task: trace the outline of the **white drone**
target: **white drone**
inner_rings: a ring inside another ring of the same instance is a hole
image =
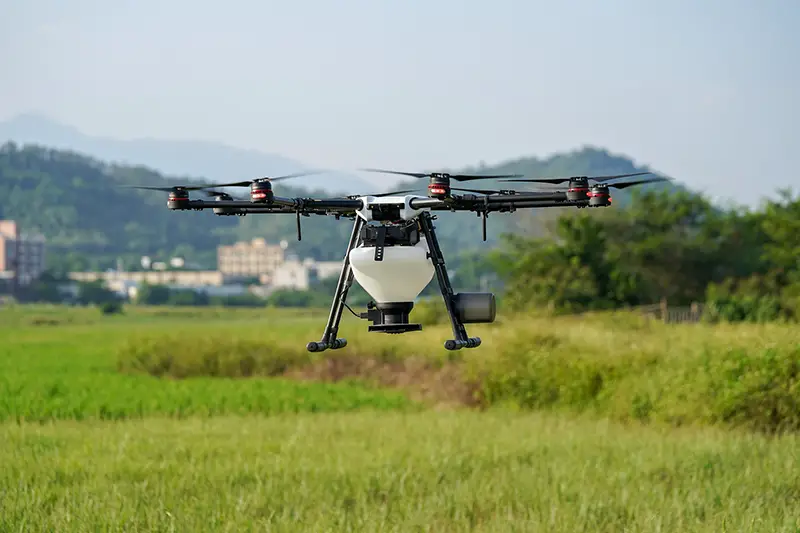
[[[612,204],[609,187],[620,188],[666,180],[662,177],[619,183],[606,183],[611,180],[650,173],[646,172],[597,177],[546,178],[507,180],[520,182],[569,183],[567,191],[521,192],[510,190],[462,189],[450,187],[450,180],[462,181],[509,178],[514,175],[483,176],[441,173],[414,173],[375,169],[362,169],[374,172],[386,172],[420,178],[430,177],[427,196],[404,194],[410,191],[341,198],[282,198],[274,195],[271,182],[311,174],[307,172],[277,177],[203,186],[139,187],[170,192],[167,207],[172,210],[195,210],[212,209],[216,215],[241,216],[259,213],[294,213],[297,219],[298,241],[301,237],[299,217],[313,214],[352,218],[354,224],[339,276],[326,326],[320,341],[308,342],[307,349],[312,352],[344,348],[347,344],[346,338],[338,338],[338,329],[348,293],[354,279],[373,299],[359,318],[371,320],[370,331],[398,334],[422,329],[422,325],[409,322],[409,315],[417,298],[436,274],[441,292],[451,322],[454,339],[445,340],[444,347],[448,350],[478,347],[481,343],[481,338],[468,336],[464,323],[493,323],[496,315],[495,295],[491,293],[454,293],[445,266],[445,261],[435,233],[433,211],[472,211],[483,217],[483,239],[486,240],[486,218],[489,212],[512,212],[518,209],[553,207],[606,207]],[[238,186],[250,187],[250,200],[236,200],[224,192],[206,191],[207,195],[215,197],[214,201],[189,200],[189,191],[194,190]],[[468,194],[452,194],[463,190]]]

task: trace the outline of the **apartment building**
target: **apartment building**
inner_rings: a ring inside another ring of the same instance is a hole
[[[249,242],[244,241],[229,245],[218,246],[218,270],[224,275],[230,277],[253,277],[261,279],[263,283],[268,283],[272,275],[285,262],[285,252],[283,246],[268,244],[264,238],[256,238]]]
[[[39,277],[45,269],[45,238],[39,234],[23,233],[17,223],[12,220],[0,220],[0,271],[7,279],[13,272],[17,272],[17,283],[21,286],[26,286]]]

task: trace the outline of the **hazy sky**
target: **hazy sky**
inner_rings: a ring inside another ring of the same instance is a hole
[[[205,138],[282,154],[311,164],[345,169],[371,165],[413,170],[497,162],[526,155],[543,156],[589,144],[605,147],[708,192],[731,186],[729,195],[741,203],[788,185],[800,190],[800,110],[800,48],[796,31],[800,20],[798,0],[515,0],[228,0],[214,4],[197,0],[0,0],[0,120],[24,112],[40,112],[92,134],[122,137]]]

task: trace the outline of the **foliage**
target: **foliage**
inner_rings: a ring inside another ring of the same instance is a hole
[[[505,236],[502,248],[493,254],[493,261],[505,284],[508,303],[518,310],[549,309],[555,312],[572,312],[649,304],[665,299],[672,305],[683,305],[708,299],[711,316],[728,320],[798,319],[795,285],[800,281],[800,263],[794,250],[800,250],[800,233],[791,230],[800,218],[800,197],[792,198],[786,193],[779,199],[768,202],[760,211],[750,212],[739,209],[721,210],[700,194],[661,191],[637,194],[636,201],[624,209],[563,215],[556,220],[551,238],[531,238],[518,235]]]
[[[31,145],[21,147],[9,142],[0,147],[0,211],[3,217],[18,220],[24,229],[41,231],[48,240],[48,267],[57,272],[112,268],[121,258],[126,268],[134,268],[142,254],[163,259],[178,255],[212,269],[217,245],[260,236],[273,243],[288,240],[290,252],[320,260],[341,260],[352,226],[348,220],[333,221],[330,217],[311,216],[303,219],[303,239],[297,242],[294,216],[266,216],[226,217],[204,212],[170,212],[165,208],[165,193],[122,188],[133,185],[163,186],[190,181],[188,177],[166,177],[149,168],[105,163],[81,154]],[[599,150],[587,148],[582,150],[542,160],[530,158],[504,163],[485,172],[517,172],[527,174],[629,172],[635,167],[629,159]],[[465,213],[442,213],[437,224],[437,234],[449,260],[454,260],[462,251],[486,247],[480,240],[480,220],[476,219],[465,232]],[[528,217],[524,214],[499,215],[489,218],[489,244]],[[283,196],[324,194],[320,191],[281,185],[280,190]],[[423,190],[425,185],[418,180],[410,184],[397,185],[397,189],[413,188]],[[204,183],[208,181],[192,178],[191,182]],[[501,185],[490,181],[486,187]]]
[[[441,345],[452,333],[438,303],[422,300],[412,312],[412,320],[424,323],[423,332],[389,336],[367,332],[365,323],[345,313],[338,335],[349,339],[346,349],[312,354],[305,349],[306,342],[319,339],[328,310],[129,306],[124,316],[105,316],[89,309],[56,307],[25,312],[25,307],[1,310],[0,335],[6,356],[0,363],[0,399],[0,417],[25,419],[134,417],[146,414],[261,412],[295,408],[298,400],[283,398],[282,407],[259,397],[276,386],[287,392],[296,386],[272,384],[288,379],[345,382],[393,388],[398,396],[432,405],[565,411],[645,424],[737,426],[765,432],[800,431],[800,347],[796,325],[762,324],[668,325],[628,313],[602,313],[573,317],[499,316],[500,324],[471,324],[468,331],[484,339],[482,346],[472,351],[448,352]],[[399,405],[381,395],[332,401],[338,405]],[[352,394],[344,389],[331,389],[330,394]],[[243,377],[239,386],[230,380]]]
[[[712,321],[723,321],[734,322],[738,321],[759,322],[767,322],[779,320],[791,320],[798,316],[793,302],[789,297],[789,291],[784,291],[774,276],[754,275],[748,278],[739,280],[730,278],[721,283],[713,283],[708,286],[706,297],[705,318]]]
[[[54,531],[388,531],[473,531],[624,532],[703,533],[767,531],[777,533],[796,533],[800,511],[800,489],[797,478],[798,436],[772,438],[706,430],[660,431],[653,429],[543,415],[496,413],[416,413],[362,412],[263,417],[235,416],[182,420],[155,419],[109,423],[6,424],[0,427],[0,484],[5,488],[0,503],[0,523],[5,530]]]

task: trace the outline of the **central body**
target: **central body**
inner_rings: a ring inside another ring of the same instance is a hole
[[[430,250],[426,240],[421,234],[416,220],[406,221],[401,220],[377,225],[366,225],[362,228],[358,246],[351,250],[348,257],[355,281],[373,298],[375,307],[372,313],[373,326],[369,330],[397,333],[422,329],[420,324],[409,324],[409,314],[414,305],[414,301],[430,282],[435,272],[430,256]]]

